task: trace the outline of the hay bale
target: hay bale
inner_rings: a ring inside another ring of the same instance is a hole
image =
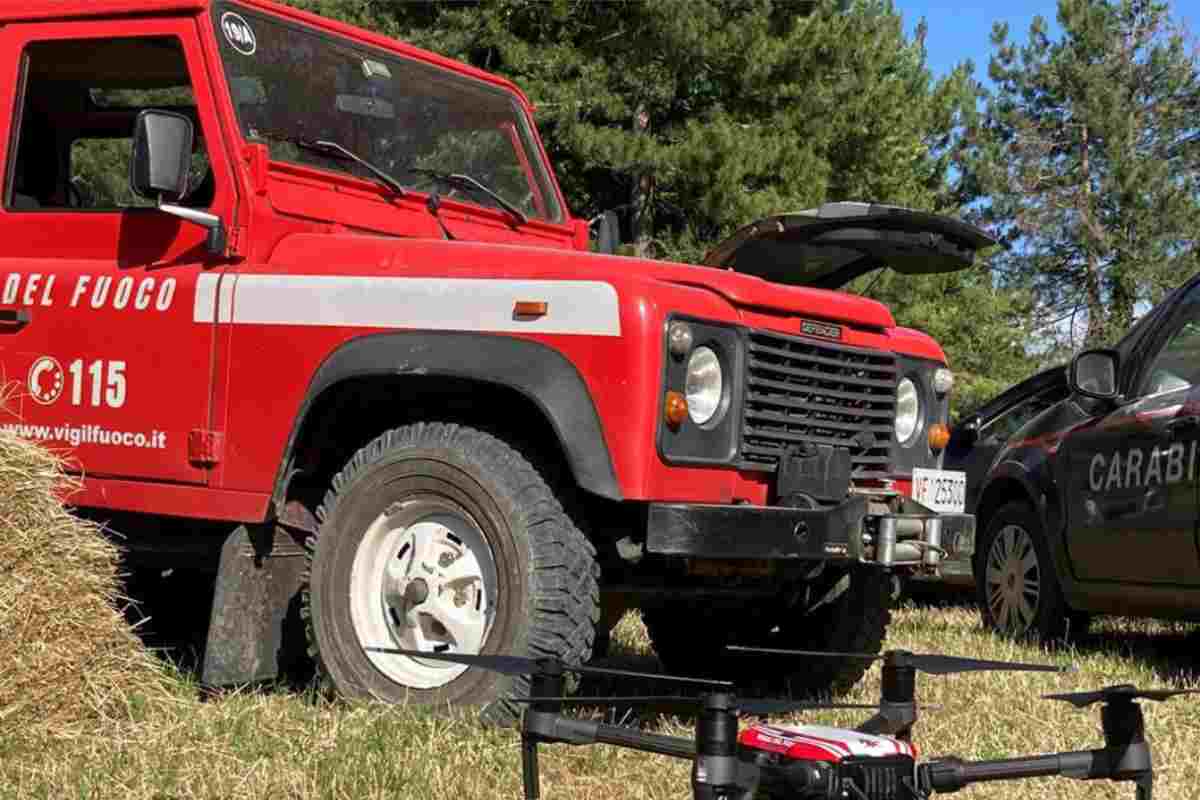
[[[57,457],[38,446],[0,431],[0,728],[68,736],[103,717],[128,714],[130,698],[162,695],[167,684],[166,671],[132,632],[118,608],[118,549],[94,526],[70,515],[57,498],[70,484]]]

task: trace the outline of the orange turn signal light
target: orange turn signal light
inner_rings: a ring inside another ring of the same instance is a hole
[[[668,391],[665,398],[664,411],[665,420],[670,427],[677,428],[688,418],[688,408],[687,401],[684,395],[676,391]]]
[[[548,312],[548,302],[542,301],[517,301],[514,306],[513,315],[514,319],[521,320],[530,320],[540,318],[546,316]]]
[[[946,447],[950,439],[950,430],[945,424],[939,423],[932,424],[928,431],[928,440],[930,448],[935,451],[941,451]]]

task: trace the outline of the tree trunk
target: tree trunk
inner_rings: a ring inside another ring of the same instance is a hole
[[[635,256],[643,258],[652,257],[651,246],[652,223],[649,202],[652,184],[652,176],[648,173],[635,175],[631,196],[631,232]],[[639,104],[635,112],[633,123],[635,132],[643,133],[648,129],[649,115],[644,105]]]
[[[1088,310],[1088,322],[1087,345],[1094,345],[1103,341],[1105,336],[1106,321],[1102,302],[1101,285],[1095,245],[1089,223],[1091,219],[1091,198],[1089,152],[1089,127],[1085,124],[1081,128],[1081,171],[1082,191],[1079,211],[1085,222],[1080,233],[1086,254],[1085,281]]]
[[[1133,279],[1120,271],[1110,279],[1111,293],[1110,309],[1108,315],[1109,329],[1114,333],[1120,333],[1126,330],[1132,325],[1136,301],[1136,286]]]

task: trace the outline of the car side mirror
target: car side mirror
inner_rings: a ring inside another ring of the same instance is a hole
[[[157,201],[177,201],[187,194],[190,162],[195,135],[193,123],[187,116],[178,113],[158,110],[145,110],[138,114],[135,124],[130,180],[132,190],[141,197]]]
[[[596,252],[607,254],[616,254],[620,243],[620,235],[619,220],[616,213],[610,210],[604,212],[593,219],[591,223],[596,232]]]
[[[1119,357],[1115,350],[1089,350],[1080,353],[1071,362],[1068,378],[1070,388],[1074,392],[1087,397],[1104,400],[1116,400],[1119,395],[1117,384]]]
[[[955,428],[954,433],[961,443],[968,446],[974,445],[978,439],[982,420],[978,415],[971,415],[964,420],[960,425]]]
[[[160,211],[208,229],[207,250],[214,255],[223,255],[228,244],[224,223],[219,216],[197,209],[174,205],[187,194],[192,151],[195,138],[193,121],[185,115],[174,112],[149,109],[141,112],[136,118],[131,157],[130,178],[131,188],[138,196],[155,201]]]

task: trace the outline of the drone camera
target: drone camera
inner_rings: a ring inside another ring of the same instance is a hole
[[[838,762],[788,758],[783,755],[758,752],[750,759],[759,768],[760,777],[755,796],[756,800],[827,800],[844,798],[848,800],[913,800],[922,796],[917,789],[917,765],[914,757],[906,755],[881,757],[851,757]]]
[[[836,766],[830,762],[800,759],[793,759],[777,754],[747,751],[743,756],[745,763],[752,765],[759,776],[755,796],[756,800],[814,800],[828,798],[837,792]]]

